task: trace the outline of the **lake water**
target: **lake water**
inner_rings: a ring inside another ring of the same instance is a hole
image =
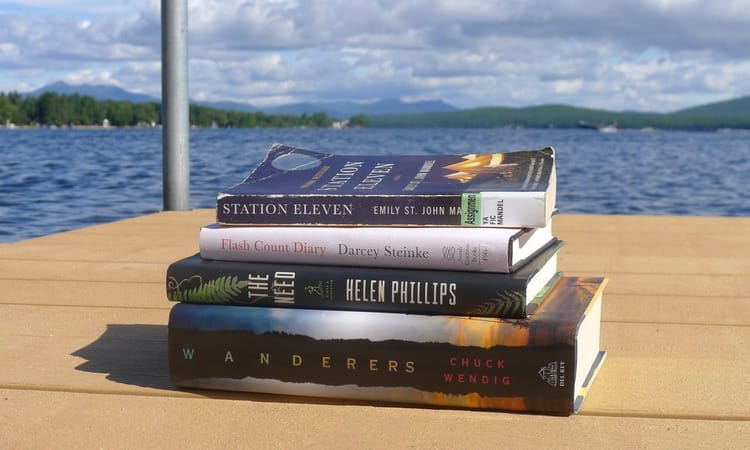
[[[610,134],[588,130],[486,129],[200,129],[190,131],[191,208],[214,208],[217,190],[241,181],[260,160],[272,143],[278,142],[326,152],[356,154],[457,153],[503,151],[554,146],[557,152],[558,176],[558,207],[561,213],[750,216],[750,132],[735,131],[721,132],[622,131]],[[50,129],[20,130],[0,129],[0,242],[10,242],[162,210],[162,135],[160,129]]]

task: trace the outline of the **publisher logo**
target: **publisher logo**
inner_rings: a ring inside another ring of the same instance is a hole
[[[538,373],[545,382],[551,386],[556,387],[565,387],[565,363],[561,361],[553,361],[541,367],[538,371]]]

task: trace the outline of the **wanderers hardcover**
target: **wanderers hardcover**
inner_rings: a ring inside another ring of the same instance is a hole
[[[167,298],[172,301],[215,304],[299,308],[354,310],[385,312],[503,317],[525,317],[531,313],[557,278],[557,252],[563,241],[556,241],[516,271],[509,273],[391,269],[367,267],[238,262],[202,259],[198,254],[173,262],[167,269]]]
[[[432,405],[556,414],[577,412],[604,358],[599,342],[602,291],[606,283],[604,278],[562,277],[534,314],[525,319],[477,318],[308,309],[266,308],[178,303],[171,310],[168,326],[168,353],[170,378],[176,386],[185,387]]]
[[[274,143],[262,162],[241,183],[223,190],[217,195],[217,223],[228,225],[384,225],[407,226],[413,225],[487,227],[542,227],[547,224],[555,207],[556,179],[554,152],[553,148],[525,151],[451,155],[332,155]]]

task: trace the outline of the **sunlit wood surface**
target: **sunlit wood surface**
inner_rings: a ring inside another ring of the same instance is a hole
[[[213,221],[213,211],[205,209],[187,212],[165,212],[0,246],[0,448],[299,448],[304,447],[375,448],[748,448],[750,433],[750,218],[643,216],[559,215],[554,220],[555,235],[566,241],[559,260],[565,274],[608,276],[603,305],[602,347],[610,353],[578,416],[557,417],[314,400],[262,395],[184,391],[169,385],[166,356],[166,321],[171,304],[165,297],[165,269],[170,262],[197,252],[198,227]]]

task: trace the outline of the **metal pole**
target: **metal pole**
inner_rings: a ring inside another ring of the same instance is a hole
[[[187,75],[188,71],[187,38],[187,25],[188,13],[187,0],[161,0],[162,46],[162,90],[163,188],[164,210],[189,210],[190,184],[189,153],[189,108]]]

